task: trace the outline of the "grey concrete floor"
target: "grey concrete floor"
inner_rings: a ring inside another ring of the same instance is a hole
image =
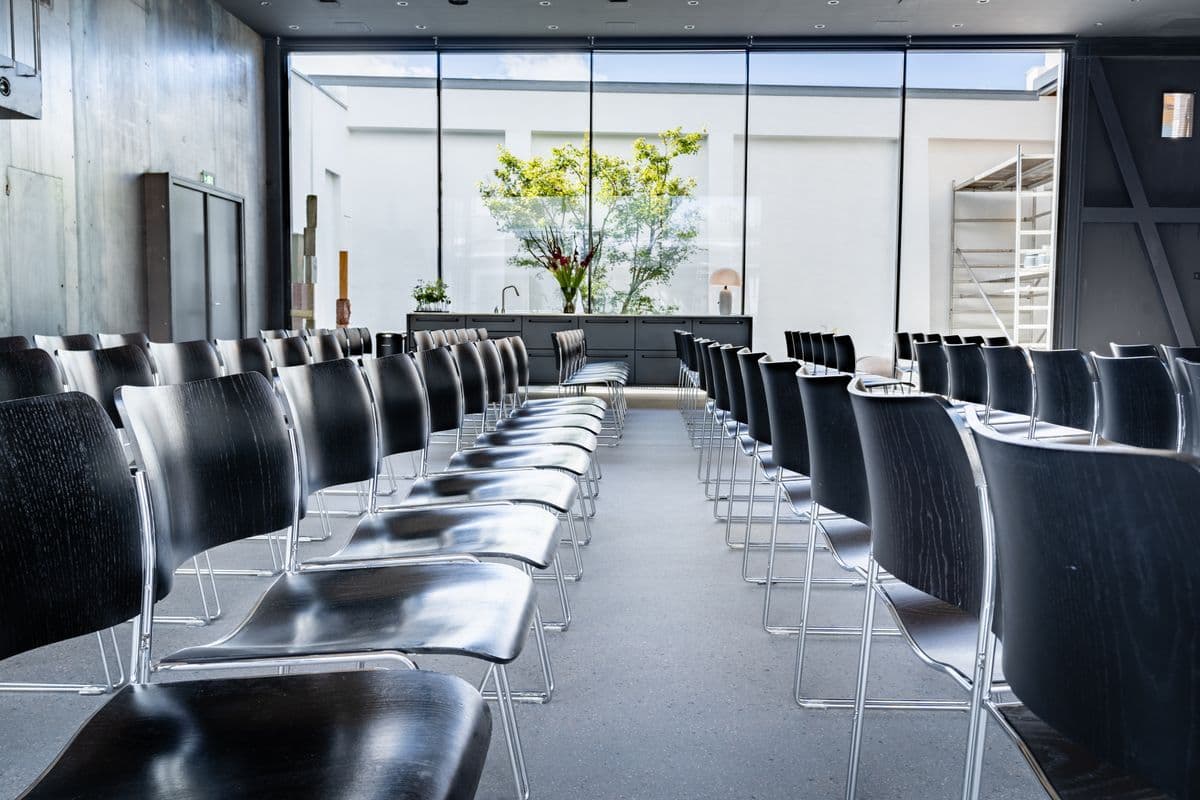
[[[517,706],[535,797],[645,800],[835,798],[843,795],[850,724],[849,712],[801,710],[789,698],[796,639],[766,635],[760,627],[762,589],[740,580],[740,554],[727,549],[695,477],[696,453],[689,447],[678,412],[660,409],[633,409],[622,445],[601,452],[604,475],[593,544],[585,550],[586,579],[570,588],[576,621],[568,632],[548,635],[559,690],[551,704]],[[868,712],[859,797],[948,800],[958,796],[966,730],[965,713]],[[0,797],[12,797],[37,776],[103,698],[3,693],[0,704]],[[870,674],[870,691],[877,696],[962,698],[962,692],[947,678],[921,663],[898,638],[878,640]],[[0,680],[88,680],[100,674],[93,639],[80,639],[13,658],[0,665]],[[221,577],[224,617],[208,628],[156,626],[156,653],[215,639],[236,624],[268,583],[263,579]],[[1000,800],[1045,796],[1014,746],[994,724],[989,729],[983,798]],[[805,683],[814,694],[845,696],[853,692],[857,639],[817,639],[811,645]],[[814,594],[814,623],[856,623],[861,613],[861,590],[825,589]],[[513,793],[499,722],[478,797],[509,799]],[[217,567],[269,563],[265,543],[247,542],[223,547],[212,555]],[[184,577],[160,608],[167,613],[192,613],[199,604],[194,584]],[[483,668],[464,659],[420,659],[421,668],[448,670],[477,681]],[[776,622],[794,625],[800,593],[797,586],[779,587]],[[533,645],[510,672],[515,687],[534,685],[538,678]],[[333,551],[353,525],[350,519],[337,519],[333,541],[303,546],[312,555]],[[802,553],[782,554],[776,567],[783,573],[799,572]],[[544,610],[556,615],[552,584],[538,584]],[[782,528],[787,539],[804,535],[802,525]],[[127,650],[130,627],[125,625],[118,641]],[[318,531],[316,519],[305,521],[305,533]],[[823,562],[821,574],[838,575],[837,569]],[[761,570],[764,556],[755,551],[753,564]],[[767,536],[766,525],[756,528],[756,539]]]

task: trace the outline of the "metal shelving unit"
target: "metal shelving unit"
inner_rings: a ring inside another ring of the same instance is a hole
[[[1057,167],[1055,155],[1026,154],[1019,145],[1014,156],[982,173],[954,184],[952,195],[952,258],[950,312],[950,328],[957,333],[992,335],[999,331],[1013,342],[1027,347],[1044,348],[1051,346],[1052,312],[1052,291],[1055,268],[1057,206],[1056,199]],[[964,208],[975,216],[959,216]]]

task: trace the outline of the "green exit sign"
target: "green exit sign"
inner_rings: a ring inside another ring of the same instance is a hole
[[[201,182],[207,185],[215,186],[215,175],[211,173],[203,170],[200,174]]]

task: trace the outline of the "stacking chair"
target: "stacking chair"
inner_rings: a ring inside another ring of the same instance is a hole
[[[449,349],[457,368],[462,390],[463,402],[463,420],[462,425],[465,430],[469,417],[478,416],[479,427],[473,431],[472,438],[484,432],[488,427],[489,401],[490,392],[481,356],[474,344],[463,343],[452,345]]]
[[[714,495],[713,509],[716,520],[725,522],[725,545],[732,549],[736,546],[732,536],[732,525],[735,520],[734,511],[735,500],[749,500],[749,495],[737,496],[739,452],[744,458],[753,459],[756,443],[749,435],[748,428],[749,419],[747,398],[739,355],[743,348],[727,344],[719,348],[721,378],[725,384],[729,405],[729,420],[726,432],[731,441],[730,454],[730,473],[724,518],[718,512],[720,489]]]
[[[945,350],[940,340],[931,340],[914,344],[916,356],[920,390],[925,393],[947,396],[950,390],[948,365]]]
[[[835,359],[835,367],[838,371],[851,375],[855,375],[857,362],[852,336],[845,334],[833,336]]]
[[[479,327],[474,330],[478,336],[479,341],[483,341],[489,339],[489,334],[486,328]]]
[[[480,337],[477,329],[466,329],[465,332],[466,341],[471,342],[476,342],[480,341]]]
[[[904,332],[897,332],[894,336],[895,377],[902,378],[911,375],[915,368],[912,333]]]
[[[987,342],[984,336],[980,335],[970,335],[963,337],[963,344],[975,344],[981,346],[985,345]]]
[[[941,337],[942,343],[948,345],[952,344],[957,345],[965,343],[962,335],[952,334],[946,334]]]
[[[525,430],[569,428],[579,428],[598,436],[602,434],[604,411],[587,398],[551,398],[548,402],[528,401],[518,408],[515,404],[520,391],[518,369],[515,354],[505,340],[488,339],[470,345],[477,349],[485,372],[488,401],[496,407],[496,429]],[[506,398],[514,397],[512,404],[507,403]],[[508,359],[502,358],[502,351],[508,355]]]
[[[740,369],[746,409],[746,435],[739,440],[744,449],[748,442],[753,445],[750,453],[751,469],[744,534],[740,547],[743,551],[742,576],[744,580],[754,583],[765,583],[765,575],[760,579],[749,576],[749,550],[767,545],[751,541],[753,524],[756,520],[754,514],[758,483],[760,474],[769,483],[778,480],[783,470],[775,463],[772,451],[770,421],[762,375],[759,365],[766,357],[768,353],[751,351],[747,348],[741,348],[736,355]],[[736,550],[739,546],[735,543],[729,544],[727,535],[727,544]]]
[[[159,659],[152,667],[160,672],[240,668],[275,669],[280,667],[341,664],[413,666],[410,655],[439,653],[483,660],[488,666],[484,682],[494,681],[519,797],[528,797],[528,786],[505,668],[520,655],[534,612],[531,578],[506,564],[483,564],[465,555],[413,564],[395,558],[307,571],[298,570],[298,523],[304,512],[304,478],[295,441],[271,386],[259,374],[247,373],[200,382],[151,388],[122,387],[117,399],[148,479],[157,556],[158,597],[170,593],[172,570],[185,559],[219,545],[286,528],[289,532],[287,566],[233,633],[217,641],[180,650]],[[343,441],[346,447],[372,447],[369,435]],[[353,434],[352,426],[343,425],[322,435]]]
[[[430,332],[434,347],[447,347],[450,343],[445,330],[435,330]]]
[[[1188,419],[1200,419],[1200,361],[1181,359],[1176,362],[1181,375],[1181,379],[1187,386]],[[1187,442],[1189,454],[1200,456],[1200,431],[1195,431]]]
[[[345,344],[343,347],[344,354],[348,357],[360,357],[364,354],[363,347],[363,339],[359,328],[338,328],[345,334]]]
[[[151,648],[153,601],[166,592],[155,580],[156,542],[142,498],[143,481],[131,477],[123,449],[102,408],[88,397],[74,393],[0,405],[0,448],[25,468],[0,474],[0,506],[5,534],[0,544],[0,604],[7,610],[0,622],[1,658],[133,620],[136,633],[132,678],[81,727],[23,796],[32,800],[72,797],[133,797],[162,800],[184,797],[326,797],[390,796],[434,800],[467,800],[474,796],[487,753],[491,727],[489,711],[474,688],[455,677],[425,671],[330,673],[150,684],[147,657]]]
[[[870,546],[846,797],[851,800],[856,794],[877,597],[884,602],[908,642],[923,662],[947,674],[965,690],[974,694],[990,683],[978,673],[984,646],[990,637],[993,565],[990,531],[984,526],[978,477],[964,442],[965,424],[959,415],[949,413],[945,399],[925,394],[871,394],[856,383],[850,386],[851,400],[858,426],[870,500]],[[895,704],[897,708],[966,710],[969,703],[930,700]],[[973,729],[968,731],[968,753]],[[880,578],[882,569],[891,577]]]
[[[27,349],[8,352],[0,352],[0,402],[59,393],[66,391],[60,369],[53,356],[42,349]]]
[[[1151,357],[1162,358],[1162,354],[1157,346],[1152,344],[1119,344],[1114,342],[1109,344],[1113,356],[1126,358],[1133,357]]]
[[[594,409],[601,412],[600,418],[604,419],[610,406],[603,398],[587,395],[577,395],[546,398],[529,399],[530,370],[528,353],[522,338],[517,335],[496,341],[497,351],[500,357],[509,393],[514,395],[513,408],[522,410],[551,409],[557,411],[570,409],[586,413],[595,413]],[[622,420],[613,408],[613,425],[620,428]],[[486,349],[485,340],[481,340],[480,349]]]
[[[256,337],[232,340],[216,340],[216,348],[228,374],[237,374],[249,372],[257,372],[270,380],[273,377],[271,355],[263,339]]]
[[[836,347],[834,339],[835,335],[831,333],[823,333],[818,336],[822,355],[821,362],[826,372],[837,368],[837,362]]]
[[[0,337],[0,352],[7,352],[31,349],[33,345],[27,336],[16,336]]]
[[[122,334],[108,334],[102,333],[98,334],[98,338],[101,348],[108,348],[134,344],[150,355],[150,342],[148,337],[145,333],[139,332]]]
[[[1035,397],[1035,421],[1072,429],[1080,433],[1091,434],[1095,429],[1098,413],[1099,395],[1095,383],[1092,364],[1080,350],[1066,349],[1062,350],[1030,350],[1029,355],[1033,365]]]
[[[57,351],[95,350],[102,348],[99,339],[96,335],[87,333],[62,336],[46,335],[34,335],[35,346],[48,352],[53,353]]]
[[[1028,436],[1034,436],[1034,404],[1033,375],[1028,355],[1023,348],[1009,345],[986,345],[981,350],[986,372],[987,390],[987,404],[983,418],[984,424],[993,424],[999,430],[1014,436],[1023,432]],[[1045,435],[1053,426],[1043,423],[1038,435]],[[1069,433],[1064,429],[1059,433]]]
[[[1100,393],[1100,418],[1095,435],[1110,442],[1139,447],[1159,449],[1178,449],[1182,442],[1182,429],[1177,396],[1171,376],[1163,362],[1157,356],[1109,357],[1093,354]]]
[[[1168,453],[1055,445],[1003,438],[976,427],[973,432],[986,480],[995,532],[1003,624],[997,631],[1003,646],[1003,669],[1017,702],[984,705],[1016,741],[1050,796],[1121,799],[1200,796],[1200,732],[1195,701],[1200,663],[1200,594],[1193,590],[1200,580],[1195,553],[1195,500],[1200,494],[1200,461]],[[978,792],[985,726],[978,721],[974,793]]]
[[[267,339],[266,343],[275,367],[294,366],[313,363],[313,357],[304,339],[299,336]]]
[[[279,339],[288,338],[294,335],[292,332],[284,329],[260,329],[260,338],[268,341],[274,339]]]
[[[983,345],[991,347],[1007,347],[1011,345],[1010,339],[1006,336],[994,336],[990,337],[984,337]]]
[[[446,344],[449,346],[453,346],[461,342],[457,330],[453,329],[447,329],[442,332],[446,338]]]
[[[418,331],[413,331],[412,335],[413,347],[414,351],[422,351],[434,349],[435,345],[432,335],[429,331],[422,330]]]
[[[1180,416],[1183,426],[1183,434],[1180,446],[1181,452],[1196,452],[1200,419],[1195,413],[1196,405],[1193,401],[1191,386],[1187,376],[1182,366],[1183,361],[1200,361],[1200,346],[1185,347],[1162,345],[1163,358],[1169,369],[1179,398]]]
[[[362,344],[362,356],[369,356],[373,355],[374,349],[373,344],[373,338],[370,330],[366,327],[357,328],[361,336]]]
[[[988,397],[988,386],[986,369],[981,346],[976,343],[965,343],[959,344],[946,343],[943,347],[948,371],[948,391],[944,393],[950,398],[961,403],[986,405]]]
[[[340,359],[344,357],[344,352],[336,334],[330,333],[319,333],[307,338],[307,343],[312,354],[312,362],[317,363]]]
[[[933,342],[942,343],[943,339],[942,335],[937,333],[929,333],[924,335],[923,341],[929,342]]]
[[[206,339],[180,343],[149,343],[149,353],[157,368],[158,380],[162,385],[182,383],[219,377],[222,373],[221,363],[216,348]]]
[[[116,428],[122,428],[122,421],[115,402],[114,393],[119,386],[131,386],[147,387],[156,384],[148,356],[136,345],[126,345],[118,347],[92,350],[68,351],[59,351],[56,356],[66,375],[68,386],[73,390],[87,394],[97,401],[107,412]]]
[[[789,359],[798,359],[798,343],[799,331],[785,330],[784,332],[786,354]]]
[[[721,478],[725,441],[737,435],[738,423],[732,419],[730,412],[730,395],[720,351],[723,345],[713,341],[704,348],[703,356],[706,360],[709,379],[713,390],[713,417],[708,456],[705,472],[705,497],[713,500],[713,513],[715,519],[718,499],[721,493]],[[713,445],[717,448],[715,475],[713,469]]]
[[[798,359],[803,365],[807,365],[811,367],[815,367],[815,350],[813,346],[813,334],[810,332],[800,332],[800,351]]]

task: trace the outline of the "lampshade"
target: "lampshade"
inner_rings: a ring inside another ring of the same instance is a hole
[[[723,268],[713,272],[710,277],[710,285],[715,286],[722,286],[741,287],[741,277],[738,271],[730,268]]]

